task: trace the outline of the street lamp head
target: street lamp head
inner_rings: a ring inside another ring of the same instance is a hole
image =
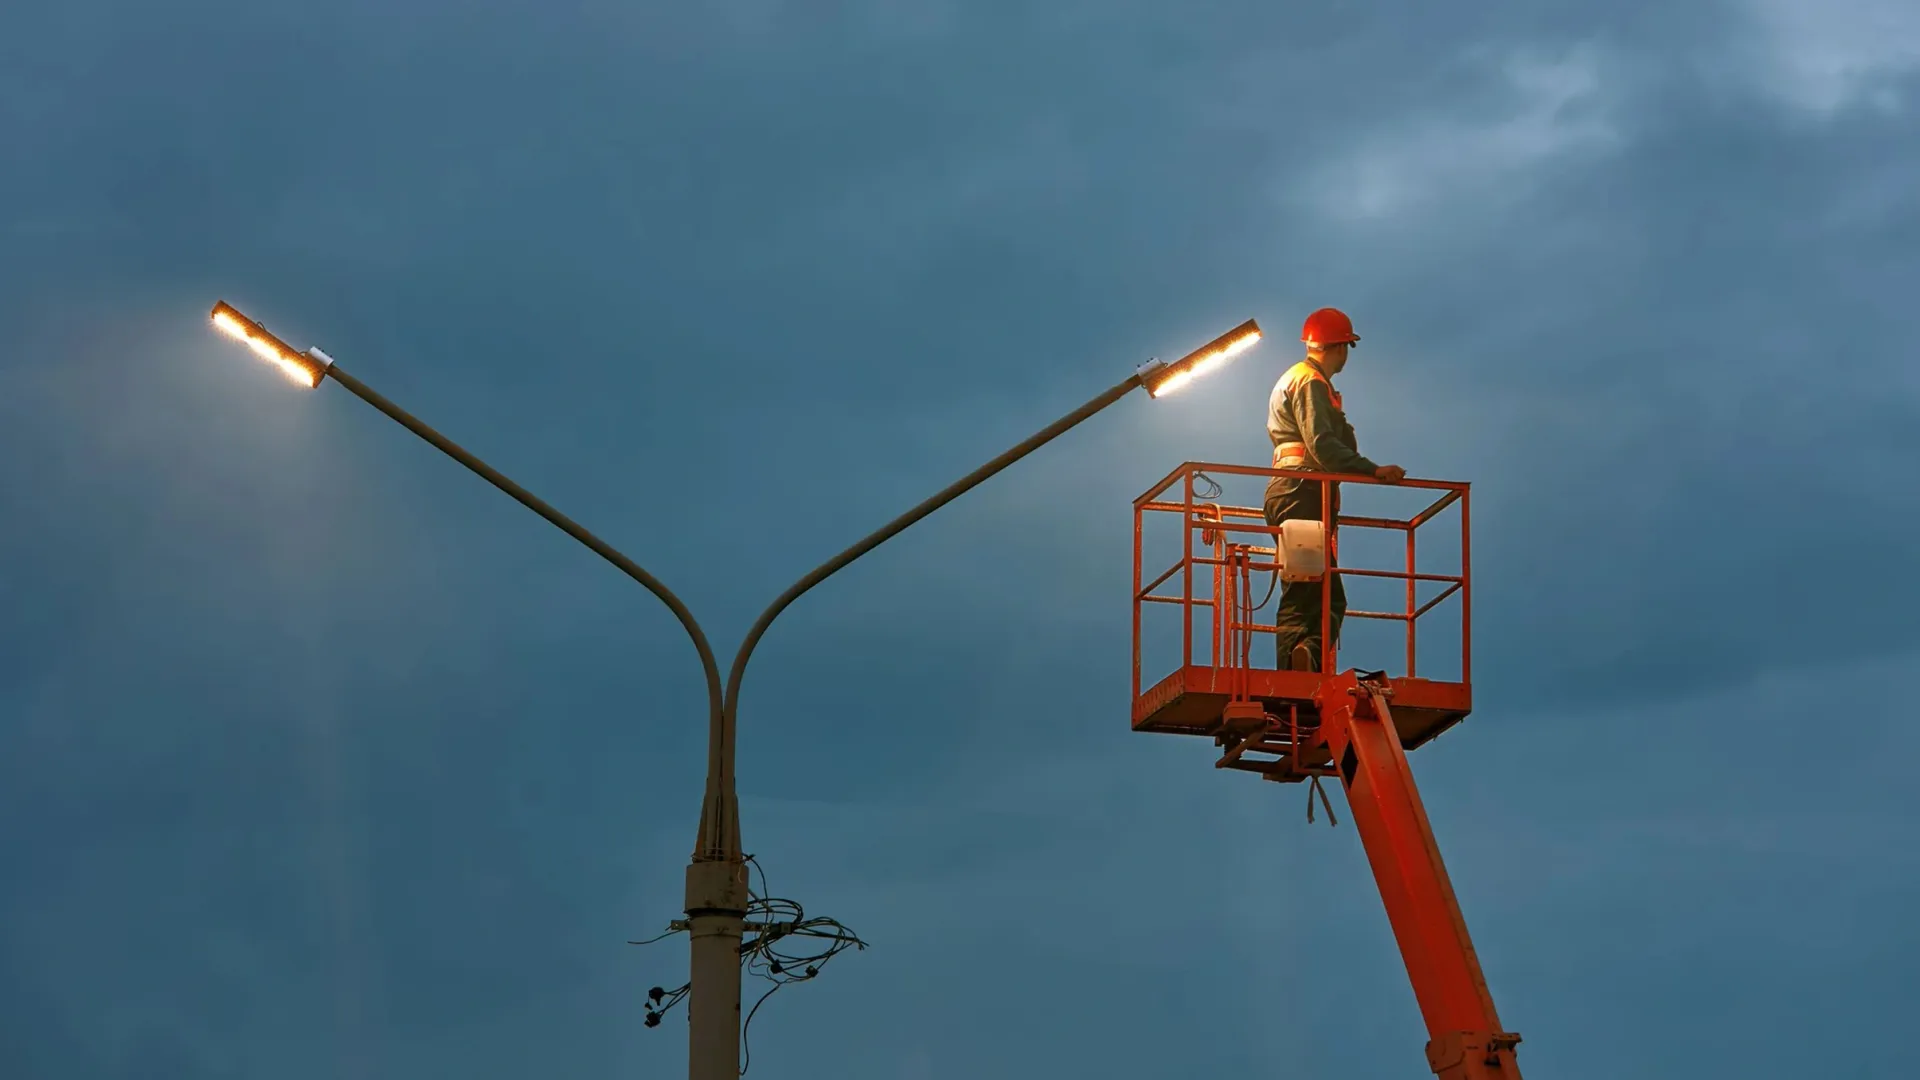
[[[216,328],[246,345],[259,357],[275,366],[292,381],[310,389],[318,386],[333,362],[317,349],[303,353],[297,352],[259,323],[247,317],[225,301],[221,301],[211,310],[211,320]]]
[[[1262,335],[1256,321],[1251,319],[1197,350],[1170,364],[1152,363],[1141,371],[1141,379],[1150,396],[1158,398],[1178,390],[1195,379],[1224,366],[1230,359],[1259,342]]]

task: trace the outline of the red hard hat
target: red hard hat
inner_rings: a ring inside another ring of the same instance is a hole
[[[1343,343],[1354,343],[1360,340],[1353,330],[1352,322],[1346,314],[1335,308],[1327,307],[1314,311],[1305,321],[1302,332],[1302,342],[1322,346]]]

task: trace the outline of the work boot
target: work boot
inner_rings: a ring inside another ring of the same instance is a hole
[[[1315,671],[1316,667],[1309,647],[1305,642],[1295,645],[1290,655],[1290,668],[1294,671]]]

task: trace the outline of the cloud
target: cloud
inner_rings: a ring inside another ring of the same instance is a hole
[[[594,13],[619,26],[635,20],[646,29],[670,25],[675,31],[700,38],[710,47],[747,40],[758,41],[819,29],[826,23],[838,34],[852,35],[863,45],[904,45],[943,35],[953,28],[960,14],[953,0],[852,0],[825,10],[791,0],[723,0],[697,8],[636,11],[624,8]]]
[[[1475,64],[1493,83],[1492,89],[1449,107],[1429,104],[1405,120],[1369,127],[1352,150],[1336,154],[1326,167],[1313,171],[1289,195],[1352,222],[1380,222],[1411,214],[1441,212],[1453,200],[1499,201],[1525,195],[1548,169],[1564,161],[1618,150],[1624,137],[1612,112],[1615,94],[1602,51],[1584,46],[1553,52],[1532,48],[1476,58]]]
[[[1920,71],[1920,7],[1902,0],[1743,0],[1741,7],[1751,21],[1751,37],[1731,47],[1732,61],[1755,91],[1814,118],[1827,120],[1858,107],[1889,114],[1904,112],[1910,99],[1913,75]]]

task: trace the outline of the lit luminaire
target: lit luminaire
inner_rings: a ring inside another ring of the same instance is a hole
[[[319,385],[329,365],[320,359],[297,352],[269,332],[260,324],[242,314],[225,301],[221,301],[212,308],[211,319],[216,328],[247,345],[256,355],[274,365],[296,384],[312,389]]]
[[[1142,371],[1142,379],[1150,395],[1157,398],[1176,391],[1194,380],[1223,366],[1233,357],[1259,342],[1262,335],[1256,321],[1251,319],[1183,358],[1170,364],[1153,364]]]

